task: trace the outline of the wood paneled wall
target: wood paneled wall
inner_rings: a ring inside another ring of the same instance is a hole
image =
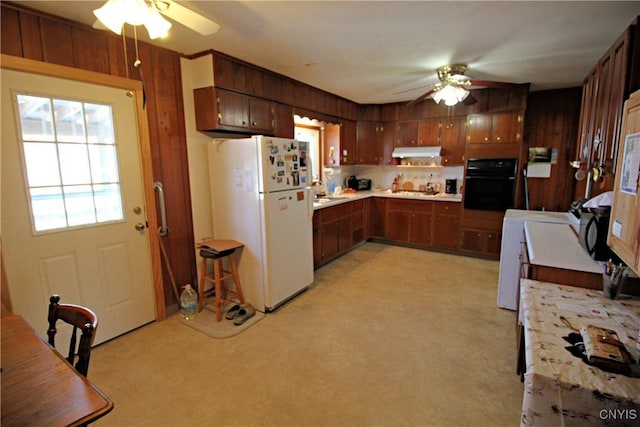
[[[569,162],[575,159],[575,155],[582,87],[565,89],[533,92],[529,94],[527,102],[522,162],[527,162],[528,147],[546,147],[558,149],[558,156],[557,163],[551,166],[551,178],[528,178],[530,210],[538,210],[544,208],[549,211],[567,211],[573,199],[575,183],[573,168],[569,167]]]
[[[1,52],[5,54],[143,81],[146,95],[146,106],[151,144],[154,181],[163,182],[166,197],[169,234],[163,240],[177,285],[196,282],[196,270],[188,170],[186,137],[182,98],[180,55],[174,52],[139,42],[139,52],[142,65],[140,70],[133,67],[135,56],[135,47],[132,40],[128,39],[125,45],[121,37],[109,33],[26,9],[17,4],[1,2]],[[171,281],[164,269],[164,289],[165,307],[176,303],[171,286]],[[153,209],[158,207],[151,205],[147,209]]]

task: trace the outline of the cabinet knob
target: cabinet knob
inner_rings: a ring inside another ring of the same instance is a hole
[[[488,141],[489,138],[488,137],[484,137],[484,141]]]
[[[501,137],[498,136],[496,139],[497,141],[501,141]]]
[[[252,122],[251,125],[253,126],[257,126],[257,123],[256,122]]]

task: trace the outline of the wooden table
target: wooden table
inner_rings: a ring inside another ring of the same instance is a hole
[[[86,424],[103,416],[113,409],[113,402],[77,371],[18,315],[12,315],[1,319],[1,423],[3,427],[24,425],[37,426],[62,426]]]

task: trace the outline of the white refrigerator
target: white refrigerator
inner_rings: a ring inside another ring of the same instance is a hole
[[[214,139],[209,144],[208,151],[214,237],[220,239],[233,239],[244,244],[237,259],[240,280],[246,301],[250,303],[258,310],[267,312],[273,310],[306,289],[314,280],[312,230],[313,202],[310,189],[311,168],[308,159],[307,143],[289,139],[260,136],[240,139]]]

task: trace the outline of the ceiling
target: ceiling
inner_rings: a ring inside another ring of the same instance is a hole
[[[185,54],[190,54],[213,49],[273,71],[362,104],[406,101],[418,97],[437,81],[436,68],[449,63],[468,63],[467,75],[479,79],[531,84],[531,91],[578,86],[603,53],[640,13],[640,1],[440,1],[299,1],[177,1],[220,24],[220,30],[211,36],[202,36],[175,22],[167,39],[157,39],[151,43]],[[23,5],[89,25],[96,22],[92,10],[101,6],[106,0],[93,1],[19,1]],[[138,37],[146,41],[146,31],[141,30]]]

